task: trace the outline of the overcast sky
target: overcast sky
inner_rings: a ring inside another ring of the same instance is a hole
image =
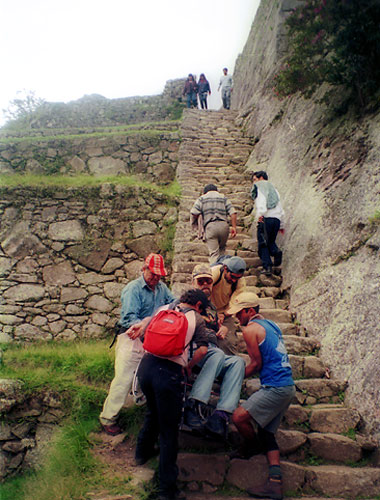
[[[17,90],[35,91],[36,96],[52,102],[66,102],[77,99],[86,94],[100,94],[108,98],[160,94],[167,80],[184,77],[189,73],[205,73],[211,85],[212,95],[209,101],[210,107],[218,109],[221,103],[217,85],[224,66],[228,67],[232,74],[236,57],[243,49],[260,0],[59,0],[0,0],[1,29],[0,34],[0,60],[2,77],[0,84],[0,111],[8,106],[9,101],[17,97]]]

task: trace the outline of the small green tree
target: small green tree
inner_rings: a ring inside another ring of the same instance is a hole
[[[354,94],[358,103],[362,106],[379,91],[380,79],[380,0],[308,0],[305,4],[295,9],[285,22],[288,29],[289,55],[282,70],[274,78],[274,91],[281,97],[287,96],[299,91],[306,97],[310,97],[317,87],[325,82],[334,85],[342,85]]]
[[[2,110],[7,120],[29,119],[35,111],[45,103],[45,100],[36,96],[35,91],[34,91],[24,89],[16,92],[17,97],[9,102],[8,108]]]

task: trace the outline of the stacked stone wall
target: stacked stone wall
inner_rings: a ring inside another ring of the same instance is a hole
[[[88,174],[97,176],[104,175],[116,175],[135,174],[143,178],[159,183],[168,183],[174,179],[178,160],[178,152],[180,141],[178,131],[169,131],[149,130],[133,132],[128,135],[105,135],[101,137],[90,135],[85,137],[77,136],[70,136],[8,141],[0,143],[0,174],[26,173],[35,174]]]
[[[0,307],[0,342],[61,339],[95,338],[107,335],[120,316],[120,294],[123,287],[139,275],[144,258],[150,251],[160,251],[160,242],[165,236],[168,226],[175,223],[177,218],[176,201],[154,190],[105,184],[97,188],[64,189],[50,188],[2,188],[0,192],[0,274],[1,278]]]
[[[42,391],[38,394],[27,395],[21,382],[17,380],[0,379],[0,410],[4,417],[0,426],[0,480],[20,472],[21,467],[24,471],[40,467],[52,438],[57,429],[57,425],[65,415],[64,405],[62,400],[62,396],[52,391]]]

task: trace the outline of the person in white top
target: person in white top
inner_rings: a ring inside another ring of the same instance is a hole
[[[257,230],[258,252],[259,256],[262,261],[263,269],[266,275],[271,275],[273,266],[280,266],[282,262],[282,252],[276,244],[276,238],[279,231],[283,233],[283,223],[284,211],[281,204],[279,193],[268,180],[268,174],[264,171],[258,171],[253,173],[253,183],[251,195],[255,202],[255,219],[257,223]],[[273,256],[273,263],[271,257],[271,256]]]
[[[218,92],[221,88],[221,95],[224,109],[230,109],[231,94],[233,86],[233,81],[232,76],[228,75],[228,70],[227,68],[223,68],[223,75],[221,76],[218,88]]]

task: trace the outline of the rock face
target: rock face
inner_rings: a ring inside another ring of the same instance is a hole
[[[270,179],[280,191],[286,213],[283,243],[285,249],[283,266],[284,284],[291,292],[291,307],[303,325],[320,340],[322,359],[333,368],[333,375],[349,381],[348,402],[359,407],[371,431],[380,435],[380,424],[378,402],[380,398],[378,354],[380,350],[379,322],[380,234],[378,204],[380,177],[380,114],[367,115],[357,120],[350,115],[338,116],[332,110],[342,102],[341,92],[337,90],[329,107],[318,102],[327,89],[321,87],[312,98],[307,100],[297,95],[283,100],[277,99],[272,90],[272,79],[280,67],[286,48],[283,23],[286,16],[299,2],[295,0],[283,0],[279,2],[261,2],[246,45],[235,66],[232,106],[240,112],[238,120],[257,140],[247,164],[250,171],[267,170]]]
[[[166,234],[165,217],[172,217],[174,223],[177,216],[176,208],[171,205],[177,201],[156,191],[134,187],[104,185],[104,187],[65,191],[26,188],[2,189],[0,203],[0,276],[0,341],[7,342],[14,340],[26,342],[37,340],[88,338],[109,335],[120,314],[120,296],[122,288],[130,281],[140,275],[143,261],[147,254],[160,248],[160,241]],[[143,239],[146,244],[136,244]],[[133,240],[135,245],[126,245]]]

